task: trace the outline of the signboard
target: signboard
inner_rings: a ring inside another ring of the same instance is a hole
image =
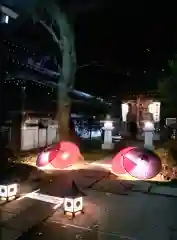
[[[129,109],[128,103],[124,103],[121,105],[122,111],[122,118],[123,122],[126,122],[127,120],[127,116]]]
[[[160,104],[161,106],[160,102],[154,102],[150,104],[149,104],[148,108],[150,113],[154,114],[153,115],[153,118],[155,122],[159,122],[160,120]]]

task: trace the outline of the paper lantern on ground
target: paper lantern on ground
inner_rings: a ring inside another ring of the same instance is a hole
[[[81,158],[81,154],[79,149],[75,143],[62,141],[60,142],[47,148],[39,154],[38,158],[36,163],[37,167],[42,168],[48,167],[51,169],[63,169],[73,165],[75,163]]]
[[[70,189],[67,189],[67,191],[64,196],[64,214],[68,214],[72,216],[72,217],[76,217],[74,216],[79,213],[84,213],[83,208],[84,210],[83,201],[83,197],[86,196],[85,193],[84,193],[80,190],[79,189],[76,184],[74,180]]]
[[[1,184],[0,187],[0,199],[3,201],[9,201],[14,200],[17,196],[18,198],[19,192],[19,184],[15,183],[11,183],[5,182]]]

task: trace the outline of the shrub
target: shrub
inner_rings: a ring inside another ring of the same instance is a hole
[[[170,151],[167,149],[163,148],[159,148],[155,150],[155,153],[160,157],[162,164],[162,165],[166,165],[171,166],[175,164],[173,157],[171,155]]]
[[[177,165],[177,141],[171,140],[167,142],[164,144],[164,150],[165,148],[168,154],[168,158],[169,164],[171,163],[173,165]]]
[[[164,177],[164,179],[169,180],[176,179],[177,177],[177,142],[175,141],[169,141],[164,144],[163,148],[159,148],[155,150],[156,153],[160,158],[162,162],[162,171],[161,173]]]

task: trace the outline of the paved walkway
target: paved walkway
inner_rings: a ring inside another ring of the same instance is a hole
[[[1,215],[0,220],[1,239],[4,240],[26,239],[36,239],[40,237],[43,239],[76,239],[90,239],[91,237],[94,239],[128,239],[130,240],[137,239],[141,240],[158,239],[164,240],[177,238],[176,228],[177,214],[177,207],[176,202],[177,198],[177,189],[166,186],[159,186],[153,183],[138,181],[121,181],[102,169],[90,168],[78,171],[64,171],[57,176],[53,176],[50,182],[40,189],[40,194],[47,196],[42,201],[26,197],[23,199],[14,201],[0,206]],[[64,217],[61,205],[59,210],[53,209],[55,204],[49,203],[50,196],[60,197],[65,189],[70,186],[72,179],[74,179],[80,187],[84,188],[87,195],[85,199],[85,213],[73,220]]]
[[[99,165],[93,164],[86,164],[81,167],[71,171],[69,170],[54,172],[56,173],[50,176],[40,188],[38,200],[27,196],[22,199],[0,205],[0,228],[2,240],[29,239],[38,239],[36,238],[47,239],[85,239],[108,239],[141,240],[158,239],[165,240],[169,239],[173,240],[177,239],[177,229],[176,225],[177,219],[177,188],[172,188],[168,185],[161,186],[151,182],[135,181],[132,179],[123,180],[110,174],[109,169],[105,169],[103,165],[110,165],[111,161],[111,157],[100,160]],[[63,214],[62,206],[57,210],[53,208],[55,204],[50,203],[52,196],[60,198],[66,188],[70,187],[73,179],[76,181],[77,185],[85,191],[87,195],[84,204],[84,209],[85,213],[72,220],[67,219]],[[36,188],[30,184],[22,187],[24,192],[30,192]],[[43,199],[39,200],[42,195]]]
[[[77,216],[73,221],[64,216],[62,209],[53,213],[44,221],[30,230],[25,234],[24,234],[18,239],[39,239],[39,237],[44,240],[51,239],[53,240],[58,239],[100,239],[108,240],[106,239],[118,240],[116,239],[125,240],[147,240],[152,239],[154,240],[159,239],[163,240],[172,239],[177,239],[177,229],[176,225],[177,219],[177,213],[176,198],[170,198],[159,195],[151,195],[133,192],[131,192],[127,195],[107,194],[101,192],[90,190],[86,190],[87,196],[85,199],[85,212],[83,215]],[[41,206],[41,209],[46,211],[45,207]],[[40,210],[37,211],[41,214]]]
[[[35,199],[30,198],[27,196],[19,200],[20,199],[7,203],[1,204],[0,207],[1,214],[0,217],[0,224],[2,240],[15,240],[30,228],[43,221],[54,213],[55,209],[53,209],[53,204],[49,203],[50,196],[54,196],[59,198],[62,196],[66,189],[70,187],[73,180],[75,180],[78,186],[83,189],[87,189],[91,187],[94,183],[108,176],[109,172],[104,171],[96,169],[97,170],[91,169],[82,169],[84,170],[68,171],[63,171],[55,175],[51,176],[51,179],[45,185],[41,186],[40,193],[43,197],[42,201]],[[30,191],[30,185],[28,189]],[[44,195],[46,196],[44,199]]]

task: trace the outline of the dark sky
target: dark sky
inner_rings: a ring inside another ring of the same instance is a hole
[[[168,61],[173,58],[177,48],[177,23],[176,6],[159,3],[150,5],[147,1],[137,1],[97,0],[93,0],[93,8],[91,7],[90,11],[86,10],[82,13],[80,12],[76,19],[75,25],[76,41],[76,49],[78,65],[87,64],[94,61],[106,67],[101,67],[96,64],[86,68],[77,69],[75,87],[80,90],[96,94],[107,95],[117,95],[122,92],[135,91],[155,90],[157,87],[157,79],[168,71],[167,65]],[[54,43],[52,48],[52,38],[46,34],[41,29],[36,23],[35,27],[30,21],[29,26],[25,21],[24,27],[19,29],[18,36],[23,35],[24,41],[29,41],[35,45],[38,41],[38,46],[43,45],[46,51],[51,51],[56,52],[56,46]],[[69,0],[76,2],[78,7],[81,1],[84,3],[89,1],[83,0]],[[50,41],[44,41],[50,37]]]
[[[80,65],[91,62],[93,60],[106,65],[106,67],[89,67],[78,70],[76,83],[78,87],[92,91],[99,90],[105,94],[117,93],[123,91],[156,89],[157,81],[158,76],[167,71],[167,60],[172,59],[177,47],[177,19],[173,11],[173,6],[152,6],[135,5],[125,1],[124,5],[120,4],[116,5],[114,0],[104,9],[80,16],[78,19],[76,27],[76,39],[78,62]],[[93,82],[96,87],[93,90]]]

